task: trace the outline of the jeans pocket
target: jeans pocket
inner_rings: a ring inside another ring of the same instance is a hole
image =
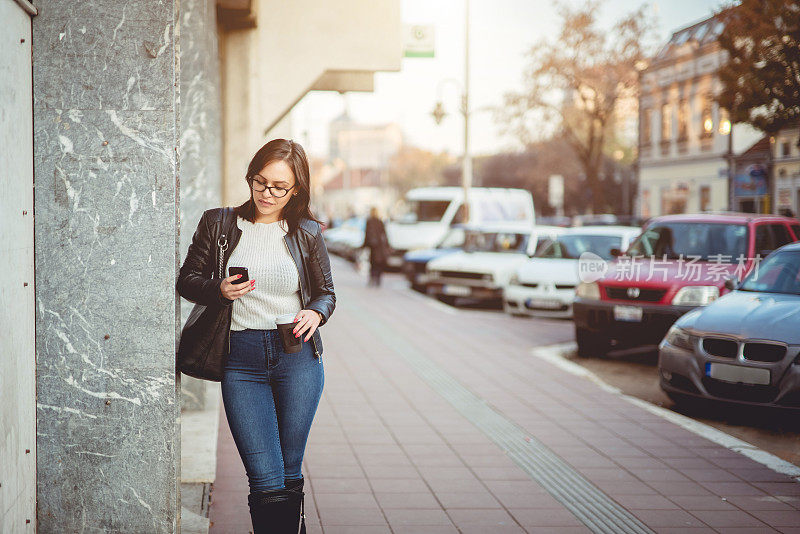
[[[262,335],[258,335],[257,331],[244,330],[242,331],[231,331],[231,339],[230,337],[231,348],[226,365],[226,369],[262,369],[266,368],[264,343]]]

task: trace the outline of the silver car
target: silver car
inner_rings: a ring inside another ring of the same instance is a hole
[[[676,321],[659,346],[659,362],[660,386],[673,400],[681,401],[693,396],[746,404],[772,406],[800,409],[800,241],[783,247],[771,254],[739,284],[730,281],[733,291],[707,306],[688,312]]]

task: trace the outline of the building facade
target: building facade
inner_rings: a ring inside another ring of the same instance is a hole
[[[776,184],[775,191],[775,206],[779,213],[784,210],[791,210],[796,217],[800,212],[800,126],[781,130],[774,138],[772,145],[773,155],[772,154],[773,174]]]
[[[639,105],[639,215],[647,217],[663,214],[732,209],[740,209],[743,199],[732,198],[729,179],[733,156],[748,148],[759,139],[760,133],[748,125],[738,124],[732,126],[726,110],[720,108],[714,100],[721,87],[717,72],[727,59],[727,54],[716,40],[723,27],[719,21],[712,17],[676,31],[641,74]]]

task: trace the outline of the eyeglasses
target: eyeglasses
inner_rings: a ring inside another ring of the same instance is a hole
[[[288,188],[279,187],[271,186],[266,185],[266,183],[251,177],[252,178],[248,178],[248,183],[249,182],[254,191],[262,192],[269,189],[270,195],[275,197],[280,198],[284,197],[296,184]]]

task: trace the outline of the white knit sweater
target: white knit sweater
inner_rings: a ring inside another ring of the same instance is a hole
[[[284,238],[287,232],[285,221],[270,223],[251,223],[245,219],[237,216],[237,226],[242,230],[242,234],[227,263],[228,267],[247,267],[250,280],[255,280],[255,289],[234,300],[232,313],[231,330],[258,329],[276,329],[276,316],[300,311],[302,306],[300,293],[298,269],[290,254]]]

